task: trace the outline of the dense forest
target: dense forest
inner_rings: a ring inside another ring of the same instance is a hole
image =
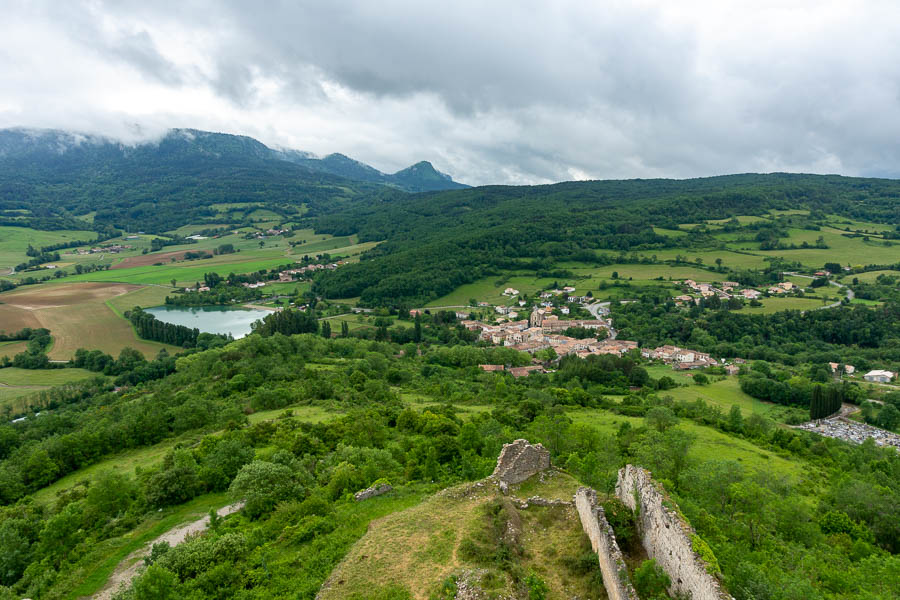
[[[654,233],[653,227],[677,228],[677,224],[764,213],[772,209],[802,208],[883,223],[900,223],[900,181],[827,176],[774,174],[770,175],[738,175],[688,180],[649,180],[572,182],[532,187],[488,187],[395,198],[362,199],[347,208],[319,217],[315,222],[317,230],[338,235],[358,234],[361,241],[383,241],[357,265],[317,276],[317,290],[329,297],[361,297],[364,303],[377,305],[433,299],[505,267],[537,269],[558,260],[599,261],[597,249],[618,253],[680,247],[684,240]]]
[[[481,372],[475,364],[518,362],[512,349],[434,345],[419,356],[391,343],[310,335],[276,335],[252,335],[223,347],[182,355],[173,373],[116,393],[98,379],[44,393],[50,413],[0,428],[0,534],[5,550],[0,556],[0,597],[62,597],[72,592],[68,576],[96,559],[105,543],[140,525],[159,509],[180,505],[200,495],[224,493],[247,502],[242,513],[214,525],[207,534],[175,547],[155,547],[145,572],[122,598],[176,597],[313,598],[327,575],[374,516],[371,506],[398,509],[415,503],[438,488],[489,475],[502,444],[519,436],[543,442],[559,465],[602,492],[611,489],[616,469],[627,462],[643,464],[659,477],[715,555],[729,591],[740,600],[848,597],[890,598],[900,592],[895,574],[900,565],[900,455],[867,443],[858,447],[779,427],[760,414],[744,415],[736,406],[729,414],[702,401],[672,401],[632,358],[566,359],[557,374],[518,378]],[[192,431],[207,432],[195,444],[170,448],[159,463],[134,475],[104,471],[87,486],[75,486],[47,505],[15,499],[120,450],[157,443]],[[699,442],[688,424],[718,431],[748,442],[782,466],[786,458],[805,469],[800,479],[775,471],[765,474],[729,459],[701,459],[690,451]],[[326,422],[309,423],[289,411],[277,419],[250,424],[246,414],[283,407],[321,407],[334,413]],[[573,421],[568,415],[573,409],[643,419],[621,422],[612,434]],[[387,504],[356,504],[351,493],[377,481],[388,481],[400,489]],[[429,406],[411,406],[402,400],[401,392],[434,398]],[[458,411],[475,401],[491,410],[462,417]],[[607,390],[628,394],[621,403],[604,397]]]

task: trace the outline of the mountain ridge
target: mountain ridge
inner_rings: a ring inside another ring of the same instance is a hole
[[[373,167],[340,153],[333,153],[321,158],[310,152],[287,148],[272,148],[250,136],[213,132],[187,128],[172,128],[161,137],[128,143],[107,136],[66,130],[15,127],[0,130],[0,162],[26,160],[37,157],[70,163],[87,159],[88,149],[94,159],[137,158],[155,150],[165,149],[188,155],[203,155],[209,158],[221,158],[283,161],[314,171],[361,182],[385,185],[413,193],[468,188],[469,186],[454,181],[450,176],[440,172],[429,161],[422,161],[392,174],[384,173]]]

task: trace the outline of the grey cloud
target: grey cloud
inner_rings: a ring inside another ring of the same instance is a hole
[[[96,62],[97,74],[111,64],[125,65],[148,82],[147,95],[159,99],[160,107],[91,106],[91,89],[62,89],[49,77],[24,80],[26,91],[0,90],[0,125],[64,125],[67,118],[86,129],[133,137],[135,124],[154,132],[165,126],[195,126],[256,135],[265,142],[324,153],[340,151],[389,172],[423,159],[469,183],[532,183],[584,177],[680,177],[763,170],[791,170],[870,175],[896,174],[900,148],[895,141],[900,133],[900,7],[875,0],[848,7],[810,2],[805,9],[758,3],[716,5],[658,2],[461,2],[439,5],[398,1],[286,2],[249,3],[237,0],[154,3],[127,1],[70,5],[21,3],[12,11],[21,21],[59,34],[67,48],[79,47]],[[59,107],[46,99],[51,93],[72,93],[72,110],[51,115]],[[116,82],[98,74],[98,83],[116,91],[135,82]],[[28,48],[0,48],[7,63]],[[180,57],[179,44],[191,50]],[[61,72],[69,57],[60,56]]]

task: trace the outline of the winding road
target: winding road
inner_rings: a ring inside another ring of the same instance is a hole
[[[603,317],[600,311],[604,309],[608,312],[610,302],[598,302],[588,305],[585,307],[595,319],[602,319]],[[617,335],[617,331],[611,326],[609,328],[609,334],[607,339],[616,339]]]
[[[851,301],[855,298],[855,294],[852,289],[834,280],[829,280],[829,284],[838,288],[846,290],[846,297]],[[837,301],[811,310],[819,310],[838,307],[842,304],[842,300]],[[784,272],[782,274],[800,278],[813,279],[817,277],[799,274],[795,272]],[[805,310],[800,312],[806,312]]]

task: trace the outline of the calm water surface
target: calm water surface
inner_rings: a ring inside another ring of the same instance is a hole
[[[272,312],[266,310],[229,306],[214,306],[192,307],[160,306],[146,309],[145,312],[150,313],[163,322],[195,328],[203,332],[218,334],[231,334],[235,339],[243,337],[251,332],[251,323],[262,319]]]

